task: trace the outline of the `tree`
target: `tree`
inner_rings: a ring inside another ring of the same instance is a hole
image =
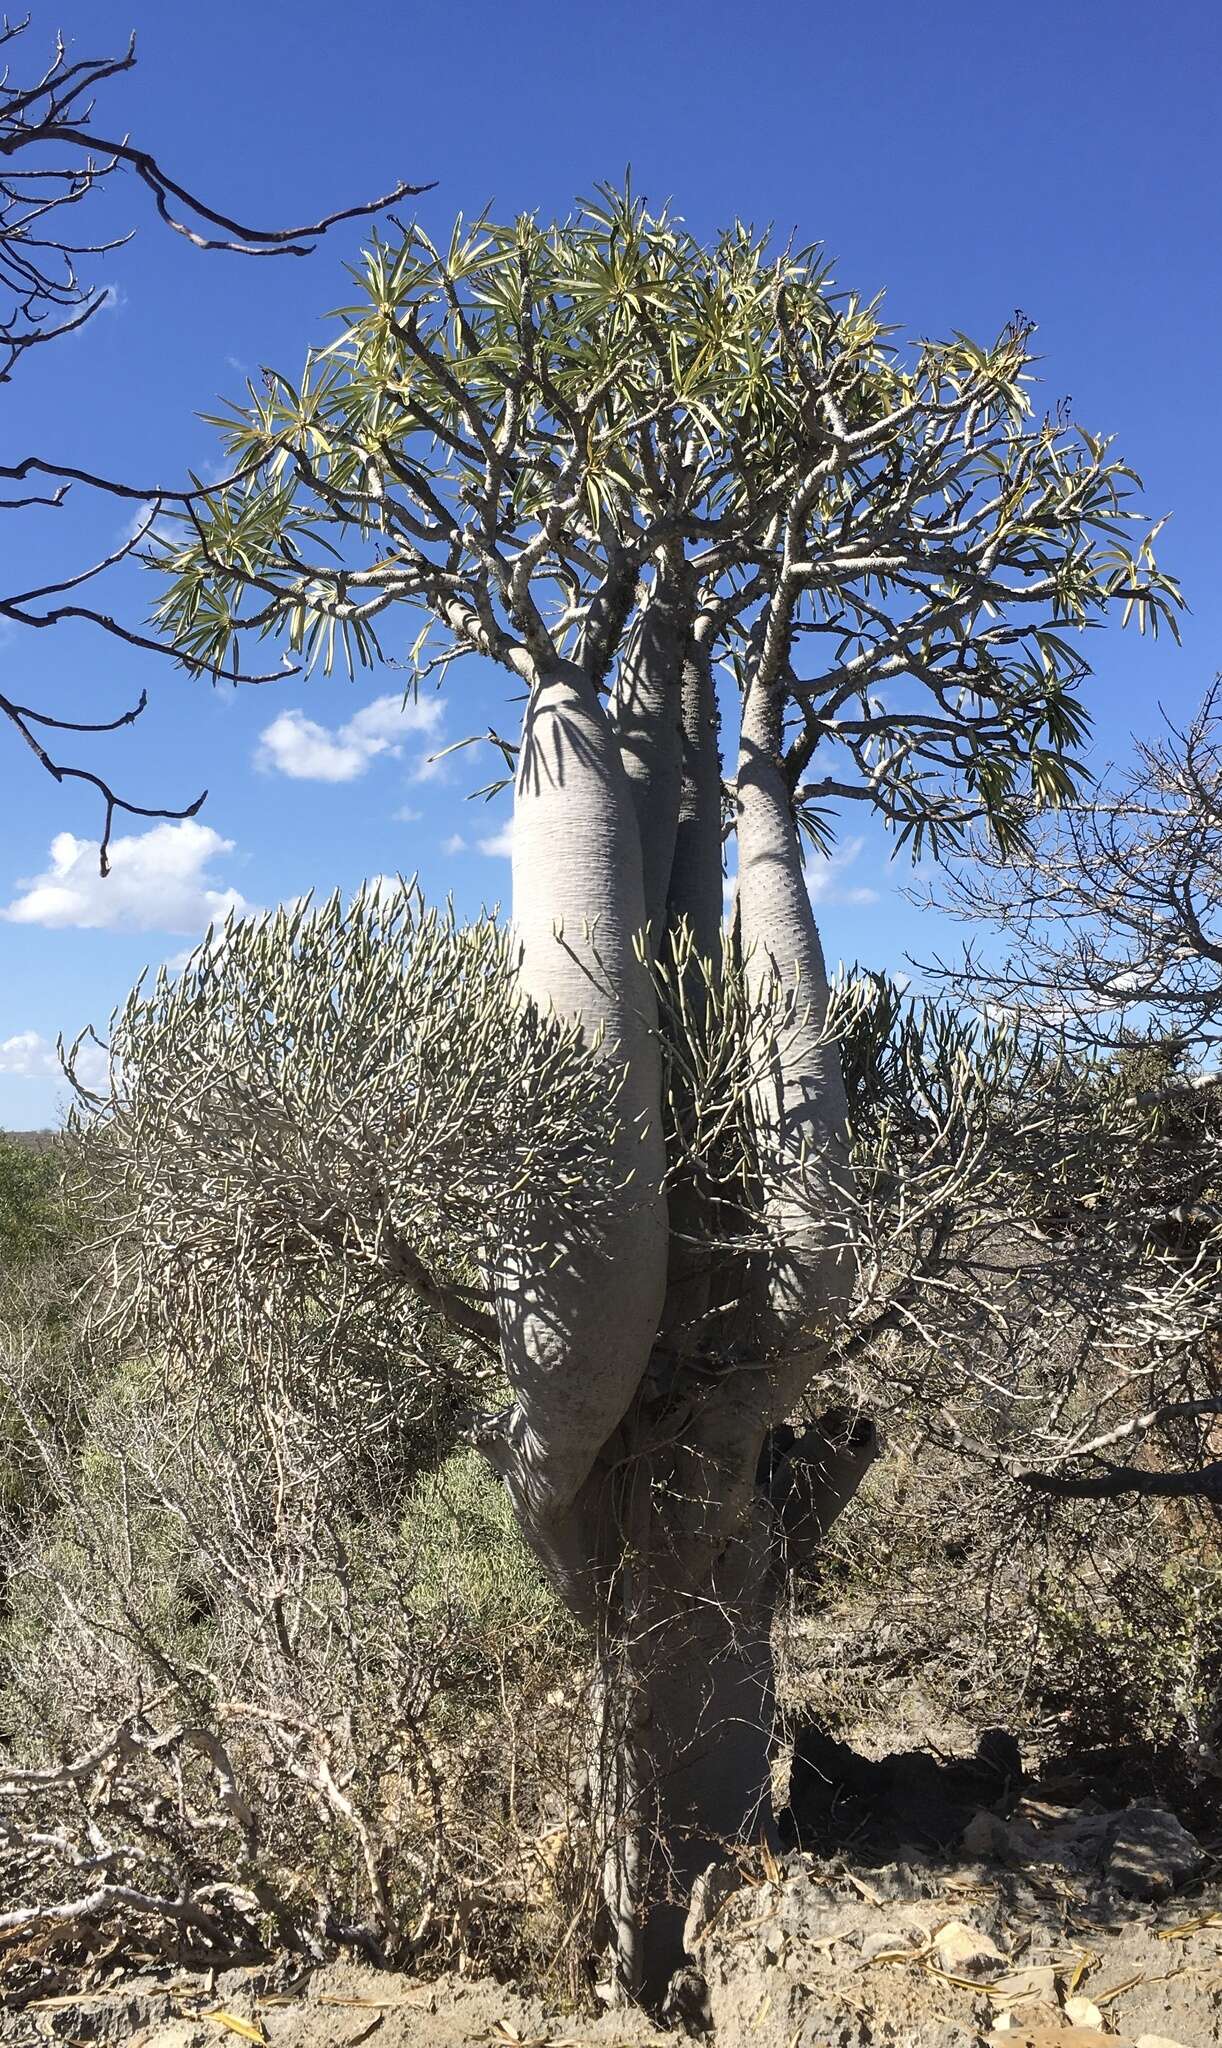
[[[1118,602],[1157,628],[1178,602],[1130,502],[1131,472],[1062,414],[1035,419],[1028,394],[1032,330],[1019,318],[988,348],[961,338],[901,350],[874,305],[837,292],[817,252],[779,252],[740,223],[708,247],[625,191],[602,190],[563,225],[460,223],[443,251],[416,227],[371,247],[337,336],[294,382],[274,376],[222,425],[237,477],[184,506],[158,619],[188,663],[234,661],[245,636],[282,640],[314,666],[373,664],[402,606],[422,617],[410,687],[420,690],[468,655],[497,663],[523,698],[519,729],[490,736],[513,774],[514,1002],[573,1029],[616,1086],[598,1146],[599,1200],[561,1174],[505,1226],[452,1315],[491,1342],[511,1398],[474,1428],[552,1585],[595,1634],[606,1713],[596,1788],[608,1816],[607,1902],[623,1985],[653,1978],[674,1960],[680,1904],[656,1908],[665,1869],[674,1902],[720,1844],[769,1830],[770,1627],[784,1561],[819,1539],[874,1452],[873,1429],[839,1421],[786,1427],[811,1389],[831,1391],[854,1284],[854,1203],[838,1032],[802,861],[802,836],[827,849],[833,803],[868,803],[910,848],[953,846],[975,819],[1010,837],[1029,791],[1044,802],[1067,796],[1086,723],[1084,632]],[[409,1240],[398,1278],[445,1308],[450,1287]],[[731,939],[722,949],[723,836],[738,850]],[[724,710],[735,767],[723,782],[718,730]]]
[[[939,965],[945,985],[961,1003],[1003,1017],[1093,1064],[1098,1094],[1123,1100],[1131,1132],[1124,1171],[1103,1176],[1113,1229],[1127,1234],[1148,1265],[1157,1258],[1178,1292],[1182,1335],[1159,1354],[1118,1415],[1096,1417],[1096,1428],[1076,1429],[1027,1483],[1056,1497],[1107,1498],[1130,1495],[1222,1501],[1217,1343],[1222,1167],[1217,1057],[1222,1000],[1222,746],[1216,682],[1187,726],[1136,743],[1132,769],[1047,818],[1031,820],[1022,853],[1003,863],[983,839],[970,845],[970,858],[946,871],[939,894],[947,909],[1003,944],[969,942],[960,961]]]
[[[995,1003],[1041,1031],[1055,1030],[1086,1051],[1110,1050],[1162,1038],[1171,1055],[1212,1062],[1222,1019],[1222,729],[1217,681],[1186,728],[1135,742],[1135,765],[1109,787],[1106,779],[1085,798],[1032,825],[1022,857],[1001,863],[985,841],[971,845],[969,862],[947,872],[943,892],[947,908],[966,922],[1004,929],[1008,939],[1000,954],[978,957],[971,947],[953,969],[954,987],[969,1003]]]
[[[37,1252],[53,1232],[55,1220],[55,1186],[59,1165],[51,1148],[0,1138],[0,1260],[4,1268],[21,1266]]]
[[[0,384],[9,384],[28,354],[83,328],[108,302],[112,290],[82,272],[89,259],[111,254],[131,236],[92,242],[73,232],[77,208],[126,172],[150,191],[161,222],[202,250],[253,256],[307,256],[317,239],[340,222],[378,212],[426,188],[402,183],[384,197],[336,212],[306,227],[262,230],[221,214],[164,170],[155,157],[125,134],[118,140],[101,136],[93,124],[98,92],[136,64],[134,35],[122,56],[76,57],[59,35],[43,73],[23,83],[8,70],[8,54],[30,27],[30,17],[0,25],[0,46],[6,67],[0,82]],[[96,563],[71,573],[60,571],[37,588],[0,594],[0,618],[26,629],[47,629],[66,619],[80,618],[140,649],[167,654],[165,644],[78,597],[81,590],[125,558],[138,553],[166,497],[189,504],[191,490],[147,488],[32,454],[0,467],[0,479],[46,486],[0,500],[0,512],[59,507],[74,486],[143,505],[146,511],[126,540]],[[51,733],[97,733],[128,726],[145,711],[146,694],[116,720],[98,723],[68,721],[0,692],[0,713],[55,781],[81,780],[98,791],[104,807],[99,863],[104,876],[114,813],[180,819],[197,813],[207,792],[184,809],[149,808],[121,798],[99,774],[53,757]]]

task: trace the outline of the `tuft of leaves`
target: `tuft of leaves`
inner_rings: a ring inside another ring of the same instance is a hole
[[[193,504],[156,555],[165,583],[157,615],[190,668],[236,664],[243,639],[276,639],[311,667],[356,669],[378,659],[397,605],[424,615],[410,659],[416,683],[476,651],[526,676],[559,660],[580,660],[600,685],[623,654],[641,596],[662,559],[683,553],[714,658],[744,691],[764,660],[776,668],[798,715],[787,740],[794,787],[814,764],[798,813],[818,845],[830,831],[824,797],[871,802],[912,852],[957,844],[969,822],[987,820],[1004,845],[1019,843],[1028,806],[1063,804],[1083,778],[1085,634],[1113,609],[1153,632],[1176,629],[1179,589],[1157,562],[1134,471],[1064,411],[1035,415],[1033,327],[1015,318],[990,345],[963,337],[901,345],[878,300],[838,288],[819,248],[777,248],[770,234],[738,221],[705,245],[669,210],[651,211],[627,183],[597,188],[565,221],[458,219],[446,246],[414,224],[369,246],[333,340],[309,356],[299,379],[272,372],[213,423],[233,468],[229,480]]]

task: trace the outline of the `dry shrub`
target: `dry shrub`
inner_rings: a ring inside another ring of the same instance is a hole
[[[584,1733],[577,1641],[514,1532],[508,1504],[474,1453],[438,1446],[436,1416],[425,1446],[378,1427],[386,1389],[372,1388],[363,1414],[339,1430],[331,1402],[238,1369],[198,1384],[165,1358],[101,1359],[62,1343],[49,1361],[45,1332],[9,1328],[1,1371],[14,1462],[26,1477],[3,1511],[9,1559],[0,1612],[0,1722],[9,1737],[0,1783],[0,1950],[27,1988],[43,1986],[63,1963],[94,1957],[320,1955],[345,1945],[386,1962],[470,1961],[575,1978],[595,1899],[583,1827],[569,1794]]]
[[[814,1580],[796,1589],[783,1634],[783,1692],[792,1718],[809,1718],[868,1752],[927,1743],[938,1749],[972,1748],[982,1727],[1003,1724],[1019,1735],[1030,1763],[1085,1749],[1113,1747],[1159,1755],[1178,1786],[1213,1778],[1222,1768],[1215,1753],[1222,1688],[1222,1567],[1215,1510],[1200,1503],[1155,1500],[1047,1501],[948,1444],[921,1417],[892,1418],[888,1447],[825,1544]]]

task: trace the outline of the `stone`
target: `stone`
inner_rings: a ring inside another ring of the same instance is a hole
[[[1066,2038],[1066,2019],[1055,1998],[1050,2002],[1039,2000],[1000,2011],[993,2021],[991,2033],[986,2037],[989,2042],[1004,2040],[1012,2048],[1024,2048],[1024,2044],[1043,2041],[1047,2036],[1055,2034],[1059,2043]]]
[[[1041,2024],[1030,2027],[1020,2020],[1009,2027],[996,2026],[984,2039],[989,2048],[1099,2048],[1100,2036],[1096,2030],[1071,2024]],[[1113,2048],[1121,2048],[1121,2038],[1113,2036]]]
[[[1077,1995],[1066,1998],[1063,2009],[1068,2019],[1077,2025],[1102,2031],[1105,2025],[1104,2016],[1101,2010],[1094,2002],[1084,1995]]]
[[[963,1831],[962,1846],[967,1855],[984,1860],[1007,1860],[1011,1847],[1010,1830],[1002,1819],[985,1808],[975,1813]]]
[[[1124,1813],[1113,1829],[1105,1865],[1106,1877],[1117,1890],[1137,1899],[1152,1900],[1166,1896],[1202,1868],[1206,1860],[1202,1847],[1172,1814],[1158,1808],[1136,1806]]]
[[[960,1920],[951,1920],[935,1931],[933,1938],[933,1950],[939,1967],[949,1975],[980,1980],[995,1976],[1006,1961],[1000,1950],[988,1935]]]
[[[907,1956],[912,1954],[914,1943],[904,1931],[891,1928],[864,1934],[861,1944],[861,1955],[864,1962],[873,1962],[882,1956]]]
[[[1026,2006],[1033,2001],[1051,2008],[1057,2008],[1056,1971],[1051,1965],[1036,1965],[1011,1971],[990,1981],[989,1997],[996,2006],[1004,2008]]]

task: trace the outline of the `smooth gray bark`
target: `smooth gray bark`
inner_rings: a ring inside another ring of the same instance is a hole
[[[557,667],[533,686],[526,715],[516,790],[513,838],[514,922],[522,949],[521,984],[528,995],[565,1018],[579,1018],[590,1043],[624,1072],[617,1130],[608,1136],[614,1165],[625,1176],[623,1199],[584,1239],[563,1222],[562,1202],[552,1219],[538,1218],[547,1258],[533,1245],[504,1260],[496,1282],[504,1366],[515,1396],[511,1456],[500,1461],[527,1535],[539,1547],[553,1542],[599,1452],[623,1417],[647,1365],[664,1299],[667,1243],[656,1004],[651,979],[634,945],[645,921],[640,841],[629,786],[604,708],[581,669]]]
[[[509,1487],[523,1530],[564,1600],[595,1627],[604,1728],[596,1783],[607,1837],[606,1900],[620,1986],[630,1992],[676,1963],[686,1889],[714,1853],[770,1828],[771,1617],[785,1568],[824,1532],[874,1454],[859,1442],[787,1439],[784,1455],[763,1450],[823,1358],[847,1301],[845,1099],[835,1047],[825,1043],[826,977],[780,756],[780,703],[773,694],[747,694],[737,781],[740,934],[752,987],[796,989],[800,1000],[752,1105],[762,1151],[759,1214],[768,1249],[739,1259],[719,1241],[698,1183],[679,1169],[667,1198],[659,1015],[643,934],[656,957],[667,932],[690,931],[711,972],[720,955],[722,798],[716,702],[708,656],[688,613],[681,565],[661,563],[606,706],[581,666],[552,663],[531,685],[515,791],[514,914],[528,996],[581,1024],[589,1042],[624,1071],[618,1130],[609,1141],[624,1181],[620,1202],[585,1231],[565,1223],[562,1203],[496,1277],[503,1355],[515,1401],[485,1446]],[[731,1317],[708,1314],[729,1259],[741,1296]]]
[[[675,679],[681,672],[691,610],[686,567],[681,559],[662,562],[638,615],[611,694],[610,715],[631,789],[641,845],[645,917],[655,955],[663,944],[684,777],[682,703]]]

